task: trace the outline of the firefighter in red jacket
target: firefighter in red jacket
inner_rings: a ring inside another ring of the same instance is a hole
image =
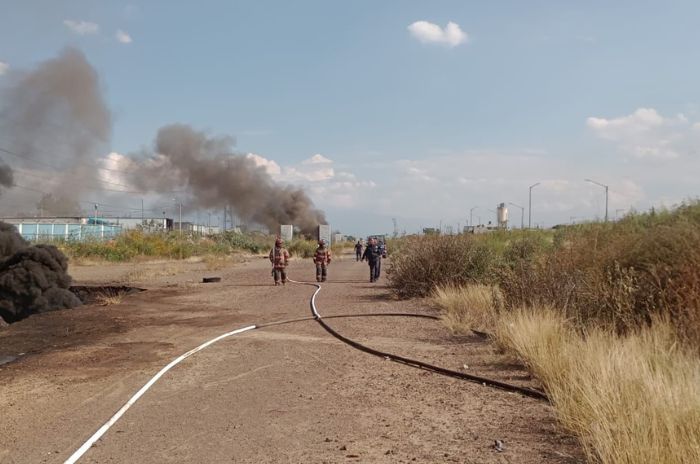
[[[331,254],[330,250],[326,248],[325,241],[321,239],[318,242],[318,247],[315,252],[313,260],[316,266],[316,278],[317,282],[325,282],[327,278],[327,267],[331,261]]]
[[[274,248],[270,251],[269,258],[273,266],[272,273],[274,280],[276,286],[281,284],[285,285],[287,280],[286,269],[289,259],[289,253],[283,246],[283,240],[279,237],[276,238]]]

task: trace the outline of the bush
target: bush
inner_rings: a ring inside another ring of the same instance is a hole
[[[315,253],[318,243],[317,241],[301,239],[294,239],[288,243],[286,247],[292,256],[295,256],[303,258],[308,258],[312,257]]]
[[[484,241],[471,236],[462,235],[458,236],[423,236],[406,238],[399,250],[393,253],[391,263],[387,273],[390,284],[394,292],[400,297],[424,297],[430,295],[435,287],[451,284],[459,286],[471,283],[489,283],[493,278],[499,262],[497,253]]]
[[[262,235],[252,235],[228,232],[213,237],[191,236],[187,235],[181,236],[175,232],[167,234],[145,233],[137,230],[127,231],[111,240],[105,241],[93,240],[60,242],[58,246],[66,255],[76,258],[95,258],[118,262],[132,260],[139,257],[144,257],[178,259],[185,259],[192,256],[215,255],[225,255],[237,251],[247,251],[253,253],[263,252],[272,245],[272,237]]]
[[[684,206],[673,212],[658,213],[630,216],[617,224],[590,224],[560,231],[551,247],[534,247],[523,244],[513,244],[513,252],[506,252],[505,261],[509,264],[500,270],[498,283],[504,294],[506,306],[512,308],[524,306],[551,305],[561,310],[580,327],[597,324],[616,329],[620,333],[648,323],[656,313],[669,316],[683,339],[700,344],[700,224],[700,204]]]

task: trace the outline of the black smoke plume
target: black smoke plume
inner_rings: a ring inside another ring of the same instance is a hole
[[[257,166],[253,160],[232,150],[233,139],[229,137],[208,137],[205,133],[197,131],[186,125],[175,124],[163,127],[158,132],[155,144],[155,153],[148,155],[147,159],[135,161],[130,170],[129,179],[138,189],[162,193],[183,190],[189,194],[189,204],[196,207],[211,208],[231,206],[241,219],[266,226],[271,231],[278,230],[279,224],[292,224],[300,228],[302,232],[311,233],[317,225],[326,222],[323,212],[317,209],[304,190],[298,187],[282,185],[274,181],[263,167]]]
[[[71,279],[67,272],[68,260],[57,248],[51,245],[40,245],[32,246],[23,239],[12,225],[0,222],[0,318],[9,323],[25,318],[32,314],[73,307],[81,305],[81,301],[69,290]]]
[[[9,83],[0,94],[0,147],[13,153],[0,152],[0,160],[4,159],[6,164],[0,163],[0,184],[10,188],[13,184],[11,164],[15,169],[14,182],[21,176],[23,185],[29,183],[52,191],[55,196],[76,201],[88,186],[95,186],[97,175],[95,160],[105,154],[111,134],[111,115],[103,99],[97,72],[80,51],[68,47],[57,57],[46,61],[30,72],[15,72],[4,77]],[[36,204],[35,194],[27,193],[20,200],[27,206]],[[18,168],[30,171],[26,179]],[[43,212],[52,215],[59,212],[49,210]]]

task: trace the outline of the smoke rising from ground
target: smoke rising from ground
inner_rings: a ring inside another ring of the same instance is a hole
[[[103,99],[97,72],[88,62],[82,52],[68,47],[57,57],[43,62],[34,70],[24,73],[17,72],[6,77],[11,83],[2,92],[0,100],[0,147],[13,152],[16,157],[0,152],[0,158],[5,158],[6,164],[0,163],[0,185],[11,187],[13,180],[13,171],[7,164],[26,170],[49,172],[50,176],[43,181],[36,176],[27,178],[21,182],[42,186],[44,190],[51,190],[56,197],[76,201],[83,192],[84,186],[93,185],[98,174],[94,162],[106,152],[111,132],[111,115]],[[21,172],[14,172],[14,181],[23,177]],[[50,210],[43,213],[52,214],[57,213]]]
[[[303,189],[276,183],[262,167],[257,166],[253,160],[232,151],[233,139],[229,137],[208,137],[205,133],[197,131],[186,125],[175,124],[160,128],[156,139],[155,153],[145,160],[134,161],[138,166],[131,166],[129,179],[138,189],[163,193],[184,189],[190,195],[189,204],[196,207],[217,208],[230,205],[241,218],[267,227],[271,231],[278,230],[279,224],[292,224],[301,228],[303,232],[312,232],[318,224],[326,222],[323,212],[317,209]]]
[[[30,245],[23,239],[12,225],[0,222],[0,318],[11,323],[37,313],[53,310],[73,307],[81,305],[81,301],[70,291],[71,277],[67,274],[68,260],[57,248],[51,245]]]
[[[79,214],[79,200],[94,196],[94,187],[100,187],[98,163],[106,154],[111,133],[111,115],[103,99],[98,74],[80,51],[69,47],[57,57],[46,61],[30,72],[9,74],[10,85],[3,89],[0,99],[0,147],[18,155],[14,156],[0,152],[0,186],[10,187],[15,184],[37,190],[14,189],[7,195],[18,209],[40,212],[44,215],[68,216]],[[242,219],[276,230],[279,224],[293,224],[308,232],[325,221],[323,213],[316,209],[304,189],[279,184],[251,160],[232,151],[233,139],[228,137],[209,137],[183,124],[162,127],[157,136],[154,153],[130,163],[131,172],[126,174],[128,181],[140,191],[157,193],[169,199],[175,196],[190,207],[219,208],[231,206]],[[39,192],[47,193],[39,199]]]

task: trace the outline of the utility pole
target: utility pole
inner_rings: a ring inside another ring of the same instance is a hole
[[[531,216],[532,210],[532,189],[542,183],[538,182],[529,187],[529,212],[528,229],[532,228],[531,227],[531,223],[532,215]]]
[[[590,179],[583,179],[586,181],[597,185],[604,188],[605,190],[605,222],[608,222],[608,192],[609,188],[608,185],[603,184]]]
[[[516,207],[521,209],[521,229],[524,229],[524,207],[521,206],[511,202],[509,202],[509,204]]]
[[[472,228],[474,226],[473,221],[473,211],[479,207],[477,206],[470,208],[470,215],[469,224]]]
[[[179,202],[179,233],[181,239],[182,237],[182,204],[183,203]]]

